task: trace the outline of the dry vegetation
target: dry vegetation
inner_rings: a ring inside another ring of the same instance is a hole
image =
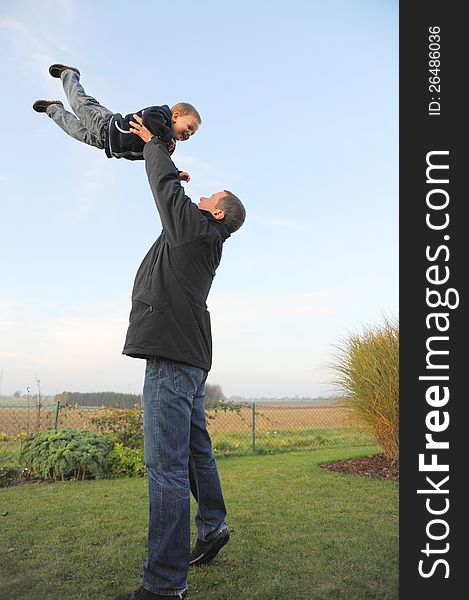
[[[340,389],[348,406],[367,423],[385,456],[396,461],[399,456],[399,326],[397,320],[386,319],[383,324],[368,327],[360,334],[354,334],[345,339],[339,347],[339,351],[334,367],[337,373],[336,382]]]
[[[356,428],[359,424],[357,418],[348,408],[338,404],[333,406],[302,405],[276,406],[256,406],[255,425],[257,432],[279,429],[280,430],[293,430],[343,428]],[[214,415],[210,413],[208,426],[211,431],[250,431],[252,421],[252,408],[242,408],[240,414],[219,412]]]
[[[356,428],[361,425],[350,409],[340,404],[332,405],[292,405],[284,406],[257,406],[255,415],[256,431],[283,430],[293,430],[343,428]],[[32,434],[38,431],[36,409],[16,408],[1,408],[0,413],[0,433],[5,434],[10,437],[22,433]],[[252,411],[251,407],[244,407],[240,412],[208,411],[208,427],[211,432],[247,432],[251,430],[252,416]],[[96,427],[91,421],[93,417],[100,416],[104,411],[100,409],[65,408],[60,410],[59,423],[60,428],[88,429],[96,431]],[[53,426],[55,419],[55,407],[41,410],[39,431]]]

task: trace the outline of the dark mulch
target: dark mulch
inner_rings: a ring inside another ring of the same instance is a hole
[[[345,460],[326,463],[321,464],[319,467],[333,471],[370,477],[377,479],[384,480],[399,481],[399,464],[381,454],[369,456],[349,459]]]
[[[37,483],[41,483],[45,480],[41,478],[27,477],[18,477],[16,478],[0,478],[0,488],[11,487],[21,485]]]

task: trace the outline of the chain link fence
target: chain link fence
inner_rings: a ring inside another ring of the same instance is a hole
[[[326,400],[322,402],[300,403],[219,402],[215,407],[206,409],[207,426],[211,436],[215,456],[242,455],[253,453],[264,454],[292,450],[371,445],[375,443],[369,429],[361,423],[340,399]],[[10,464],[19,464],[24,439],[46,429],[87,429],[103,433],[102,424],[104,417],[123,421],[129,410],[112,407],[70,406],[46,399],[34,402],[22,398],[9,402],[2,401],[0,405],[0,469]],[[135,411],[142,412],[141,402],[132,411],[135,419]]]
[[[342,401],[306,404],[280,403],[247,403],[237,406],[235,410],[227,410],[222,404],[222,408],[207,411],[208,428],[212,438],[215,455],[257,453],[263,454],[291,450],[346,446],[371,445],[374,441],[368,428],[361,424]]]

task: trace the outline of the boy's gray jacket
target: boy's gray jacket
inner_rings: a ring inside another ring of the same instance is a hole
[[[205,303],[217,268],[221,259],[223,243],[230,235],[225,226],[214,218],[210,212],[200,210],[185,194],[178,177],[178,171],[172,161],[165,145],[161,140],[154,138],[144,146],[145,165],[150,185],[162,223],[163,231],[144,258],[136,275],[132,296],[132,309],[123,353],[132,357],[145,358],[159,356],[209,370],[212,362],[212,346],[210,316]]]

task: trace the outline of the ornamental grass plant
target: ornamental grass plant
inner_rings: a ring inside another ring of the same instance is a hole
[[[367,326],[361,334],[352,334],[338,346],[338,353],[332,367],[337,374],[335,382],[343,395],[347,406],[352,410],[368,425],[384,455],[394,460],[399,458],[399,326],[397,321],[386,317],[382,325]]]

